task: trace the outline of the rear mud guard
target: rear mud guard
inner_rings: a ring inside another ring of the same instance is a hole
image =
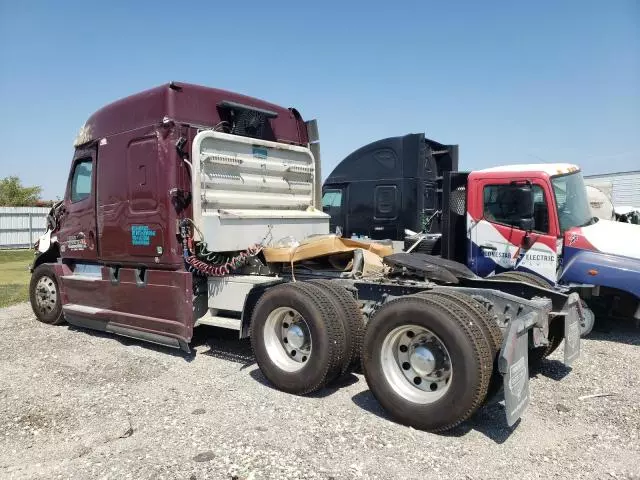
[[[572,365],[574,361],[578,359],[580,355],[580,317],[582,314],[582,307],[578,293],[576,292],[570,294],[565,309],[566,309],[564,335],[565,339],[564,358],[564,363],[568,366]]]
[[[498,362],[498,368],[503,377],[506,416],[508,425],[513,426],[527,407],[530,399],[529,384],[528,351],[528,330],[538,324],[538,313],[531,312],[511,321],[508,326]],[[565,340],[564,363],[569,366],[580,357],[580,327],[579,316],[580,300],[577,293],[572,293],[569,297],[563,310],[565,318],[564,333]]]
[[[528,329],[536,322],[537,313],[531,312],[521,317],[518,317],[510,322],[508,326],[498,362],[499,371],[503,376],[506,418],[509,426],[514,425],[528,406],[530,398],[529,389],[528,346]]]

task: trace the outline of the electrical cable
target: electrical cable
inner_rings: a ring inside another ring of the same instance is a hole
[[[185,158],[184,160],[183,158],[183,162],[188,165],[189,169],[189,176],[192,177],[193,175],[193,166],[191,162]]]
[[[188,271],[194,274],[205,276],[226,276],[248,264],[251,258],[255,257],[262,251],[264,242],[270,234],[270,230],[261,244],[255,244],[250,246],[245,250],[232,257],[226,257],[220,253],[208,251],[206,242],[203,239],[202,233],[191,219],[186,218],[181,222],[180,229],[183,246],[183,257]],[[187,224],[191,224],[198,233],[201,240],[194,241],[187,228]]]
[[[224,133],[225,133],[225,128],[230,131],[229,122],[222,120],[224,121],[221,121],[213,127],[213,130],[216,131],[220,131]]]

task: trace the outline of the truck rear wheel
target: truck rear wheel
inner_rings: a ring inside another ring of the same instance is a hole
[[[436,432],[451,429],[471,416],[482,403],[486,395],[492,368],[491,348],[480,326],[469,318],[473,316],[470,312],[461,308],[449,299],[423,295],[397,298],[382,306],[367,325],[363,347],[363,369],[369,387],[380,404],[399,422],[413,427]]]
[[[56,325],[63,323],[64,319],[58,283],[54,268],[48,264],[40,264],[34,271],[31,277],[29,289],[30,302],[37,319],[42,322],[47,324]]]
[[[318,286],[334,299],[335,306],[339,312],[339,319],[343,322],[343,326],[345,330],[347,347],[347,357],[341,374],[346,374],[350,368],[355,368],[360,360],[361,346],[364,333],[364,319],[358,304],[348,290],[330,280],[313,280],[308,283]]]
[[[482,329],[492,348],[492,355],[494,356],[501,351],[503,339],[503,335],[500,328],[491,316],[488,310],[482,306],[479,302],[468,295],[457,292],[442,290],[431,290],[422,292],[417,295],[433,295],[448,298],[455,302],[461,307],[466,309],[473,313],[474,317]]]
[[[257,363],[265,377],[277,388],[288,393],[305,394],[318,390],[340,374],[344,364],[346,355],[346,341],[344,328],[331,298],[320,287],[303,282],[282,284],[271,288],[262,295],[252,314],[250,338]]]
[[[459,292],[455,292],[447,290],[432,290],[421,292],[419,295],[435,296],[446,297],[457,303],[461,307],[466,309],[473,313],[476,320],[483,330],[486,338],[490,340],[491,354],[493,361],[493,372],[489,384],[486,400],[489,400],[499,392],[502,385],[502,377],[499,372],[497,362],[502,347],[503,337],[503,333],[487,309],[479,302],[468,295]]]

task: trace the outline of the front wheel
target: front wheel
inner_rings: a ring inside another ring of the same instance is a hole
[[[34,271],[31,278],[29,290],[30,302],[37,319],[45,324],[57,325],[64,322],[58,282],[53,267],[48,264],[40,264]]]
[[[580,319],[580,323],[581,337],[585,337],[590,334],[594,326],[595,322],[595,314],[593,310],[589,308],[589,307],[585,301],[581,299],[582,314]]]

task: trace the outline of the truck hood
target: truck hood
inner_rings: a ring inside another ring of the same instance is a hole
[[[565,232],[565,247],[593,251],[619,256],[640,259],[640,226],[627,223],[600,219],[599,221],[591,225],[583,227],[576,227]]]

